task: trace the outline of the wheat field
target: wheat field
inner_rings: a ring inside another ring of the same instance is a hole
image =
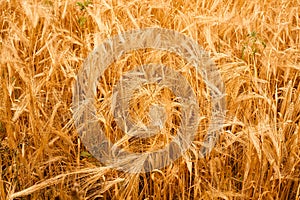
[[[147,199],[287,199],[300,199],[300,134],[299,130],[300,110],[300,0],[280,1],[204,0],[200,1],[124,0],[1,0],[0,15],[0,64],[0,199]],[[122,147],[130,151],[148,151],[159,148],[169,141],[180,120],[180,105],[173,101],[174,95],[171,90],[158,88],[156,84],[149,84],[137,91],[130,105],[131,118],[149,123],[149,108],[154,103],[162,103],[169,114],[165,117],[165,127],[159,136],[152,137],[149,141],[127,139],[117,127],[110,111],[111,92],[122,72],[130,71],[137,65],[152,62],[163,63],[182,72],[196,93],[203,118],[199,129],[190,149],[174,162],[166,167],[146,173],[129,174],[109,167],[96,160],[82,143],[74,124],[72,108],[72,90],[76,77],[88,55],[104,40],[117,34],[146,27],[159,27],[177,31],[197,41],[204,49],[215,63],[226,89],[226,115],[223,129],[217,142],[211,153],[202,159],[198,153],[209,122],[209,112],[210,99],[207,95],[206,85],[194,75],[195,71],[181,58],[166,52],[149,50],[129,52],[110,66],[105,72],[98,85],[97,102],[97,111],[105,127],[106,133],[112,142],[119,142]],[[156,91],[156,96],[149,98],[149,94]]]

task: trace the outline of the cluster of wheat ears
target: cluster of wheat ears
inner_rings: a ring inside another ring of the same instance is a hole
[[[300,199],[300,134],[299,129],[300,109],[300,0],[281,1],[203,0],[179,1],[145,0],[89,0],[0,0],[0,6],[0,175],[0,199],[183,199]],[[97,160],[82,143],[75,126],[72,109],[72,92],[74,81],[88,55],[105,39],[122,32],[149,27],[160,27],[180,32],[198,42],[209,54],[219,71],[226,90],[226,117],[219,139],[211,153],[203,158],[198,154],[210,120],[210,98],[205,82],[195,75],[195,70],[182,58],[169,52],[150,49],[128,52],[111,64],[99,80],[96,99],[97,116],[108,138],[128,151],[135,152],[151,151],[161,148],[173,138],[180,125],[181,117],[180,102],[175,101],[176,97],[170,89],[153,84],[147,84],[135,91],[129,104],[130,114],[133,121],[141,121],[146,124],[151,120],[151,105],[160,104],[166,111],[163,127],[160,133],[148,139],[139,139],[126,136],[117,125],[111,112],[112,90],[124,72],[133,70],[136,66],[153,62],[160,63],[180,72],[188,81],[193,89],[199,103],[201,115],[199,128],[191,146],[181,157],[169,165],[148,173],[130,174],[108,167]]]

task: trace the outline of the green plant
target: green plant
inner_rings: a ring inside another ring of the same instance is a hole
[[[86,8],[91,4],[93,3],[89,0],[85,0],[84,2],[76,2],[76,4],[79,8],[81,12],[82,11],[83,12],[81,16],[79,16],[77,21],[80,27],[82,27],[86,24],[87,20],[86,13]]]
[[[85,151],[83,151],[80,153],[80,157],[83,158],[91,158],[92,156],[89,152]]]
[[[244,61],[245,59],[245,55],[250,53],[250,56],[254,58],[255,56],[262,48],[266,48],[266,44],[264,40],[261,39],[256,31],[252,31],[251,33],[247,34],[247,38],[243,45],[242,50],[242,56],[241,56]]]
[[[81,16],[78,18],[78,22],[81,28],[82,27],[85,25],[85,24],[87,20],[87,18],[83,16]]]
[[[76,4],[80,9],[82,11],[86,9],[86,8],[91,4],[93,3],[89,0],[87,0],[83,2],[77,2]]]

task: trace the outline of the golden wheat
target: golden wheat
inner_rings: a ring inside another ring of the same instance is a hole
[[[2,0],[0,10],[0,64],[0,199],[181,199],[300,199],[300,134],[299,130],[300,106],[300,0],[282,1],[245,1],[239,0],[169,1],[156,0],[136,1],[114,0],[110,1],[64,0],[55,1],[49,0]],[[199,154],[203,137],[207,130],[210,103],[205,84],[194,77],[194,71],[182,58],[165,52],[149,50],[130,52],[114,63],[105,72],[98,85],[97,108],[99,120],[105,125],[106,134],[113,141],[121,141],[120,145],[130,151],[145,151],[160,148],[168,142],[173,128],[178,127],[180,120],[180,106],[171,100],[175,95],[170,91],[151,84],[137,91],[131,103],[133,119],[149,123],[152,117],[144,114],[152,110],[149,104],[162,103],[169,106],[163,133],[148,140],[129,140],[117,127],[110,112],[111,94],[112,87],[119,80],[120,74],[131,70],[134,66],[152,62],[162,63],[180,71],[191,84],[196,93],[201,109],[201,125],[190,149],[183,156],[167,167],[147,173],[137,174],[127,174],[104,166],[88,153],[78,136],[72,116],[72,89],[74,81],[86,58],[105,39],[122,32],[146,27],[160,27],[174,30],[194,39],[208,52],[218,68],[226,88],[226,105],[227,111],[224,129],[216,146],[208,157],[202,158]],[[148,96],[156,90],[156,95],[152,99]]]

